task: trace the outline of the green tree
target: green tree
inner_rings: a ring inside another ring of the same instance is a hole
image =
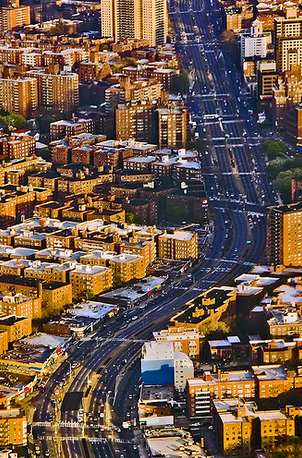
[[[261,150],[267,155],[269,160],[271,160],[275,159],[279,156],[280,157],[284,157],[285,153],[287,152],[287,148],[285,144],[281,141],[269,140],[265,140],[261,145]]]
[[[301,458],[302,456],[302,439],[299,437],[295,436],[290,438],[289,438],[285,444],[282,444],[277,447],[269,456],[273,458]]]
[[[182,69],[179,75],[175,75],[172,85],[172,92],[176,93],[176,94],[180,93],[183,94],[187,92],[190,86],[190,75],[188,70],[184,69]]]
[[[65,33],[65,29],[64,25],[65,24],[59,23],[58,24],[54,26],[49,30],[49,34],[50,36],[63,35]]]
[[[121,275],[120,272],[115,272],[113,275],[113,282],[114,286],[120,286],[122,283],[121,279]]]
[[[133,224],[135,220],[135,215],[133,213],[129,212],[127,212],[125,218],[126,216],[126,223],[131,224]]]
[[[179,223],[187,219],[188,215],[188,211],[187,207],[185,207],[177,205],[172,205],[170,204],[167,209],[167,218],[171,221],[178,223]]]
[[[236,36],[234,32],[230,30],[226,30],[221,34],[220,39],[221,41],[225,43],[232,43],[236,41]]]
[[[95,292],[94,294],[93,290],[89,290],[87,291],[86,292],[86,299],[89,300],[93,300],[95,296]]]
[[[10,125],[18,129],[22,127],[22,126],[26,121],[26,119],[21,115],[16,114],[14,113],[10,113],[10,114],[4,117],[3,119],[5,123],[5,124]]]
[[[200,331],[202,332],[206,335],[211,333],[212,332],[221,332],[226,334],[229,333],[230,329],[230,326],[224,322],[220,321],[212,321],[207,323],[202,326]]]
[[[290,203],[291,201],[291,182],[292,178],[297,177],[302,175],[302,169],[300,168],[296,168],[294,169],[290,169],[285,171],[281,171],[277,176],[273,183],[276,188],[281,195],[282,201],[285,203]]]

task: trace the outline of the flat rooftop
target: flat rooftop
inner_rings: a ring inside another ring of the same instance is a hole
[[[72,308],[68,309],[68,313],[80,318],[85,317],[90,318],[95,320],[102,319],[110,313],[117,309],[115,305],[102,303],[94,301],[88,301],[90,302],[85,302],[77,304]]]
[[[143,385],[141,390],[140,399],[140,400],[145,401],[166,401],[166,402],[170,401],[174,399],[174,386],[172,385],[159,386],[157,385]]]

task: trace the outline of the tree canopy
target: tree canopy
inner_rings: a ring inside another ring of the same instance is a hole
[[[183,94],[187,92],[190,86],[190,75],[188,70],[184,69],[182,69],[179,75],[175,75],[172,85],[172,92],[179,94],[177,93],[179,93]]]
[[[269,160],[271,160],[275,159],[279,156],[280,157],[284,157],[284,155],[287,151],[287,148],[285,144],[281,141],[269,140],[265,140],[261,145],[261,150],[267,155]]]
[[[16,128],[18,129],[22,127],[26,121],[26,119],[21,115],[15,113],[11,113],[2,118],[2,119],[6,125],[11,125]]]

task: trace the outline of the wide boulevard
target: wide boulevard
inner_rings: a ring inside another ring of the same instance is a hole
[[[168,324],[170,317],[188,301],[214,285],[220,285],[237,275],[247,271],[256,263],[264,260],[266,230],[265,225],[265,208],[276,203],[276,199],[265,172],[264,160],[259,148],[259,138],[251,107],[251,102],[240,73],[218,39],[221,32],[221,9],[216,1],[204,0],[204,4],[197,0],[170,0],[170,17],[175,29],[177,50],[191,74],[191,86],[187,101],[197,134],[207,142],[207,151],[200,156],[203,168],[210,210],[214,217],[214,231],[212,240],[200,263],[188,277],[169,284],[164,293],[137,308],[123,312],[88,338],[76,341],[70,346],[68,359],[47,382],[46,389],[35,401],[34,430],[35,443],[39,445],[45,456],[81,457],[85,456],[125,458],[137,456],[141,445],[138,431],[134,429],[125,431],[121,426],[123,421],[135,421],[137,416],[136,405],[140,380],[138,356],[143,342],[152,337],[152,331],[161,329]],[[74,399],[84,394],[85,398],[82,404],[73,410],[60,412],[61,401],[66,393],[72,393]]]

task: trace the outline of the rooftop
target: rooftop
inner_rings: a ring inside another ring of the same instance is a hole
[[[174,399],[174,386],[172,385],[159,386],[157,385],[142,385],[142,387],[140,395],[140,400],[144,401],[148,400],[150,401],[154,400],[159,401],[166,401],[166,402],[170,401]]]
[[[85,302],[77,304],[72,308],[67,311],[74,316],[81,317],[88,317],[94,319],[99,319],[103,318],[112,312],[116,311],[116,306],[111,304],[107,304],[93,301],[88,301],[90,302]]]
[[[193,232],[176,230],[172,233],[174,234],[166,233],[163,234],[159,237],[164,238],[168,238],[183,241],[188,241],[192,240],[195,235],[195,233]]]

